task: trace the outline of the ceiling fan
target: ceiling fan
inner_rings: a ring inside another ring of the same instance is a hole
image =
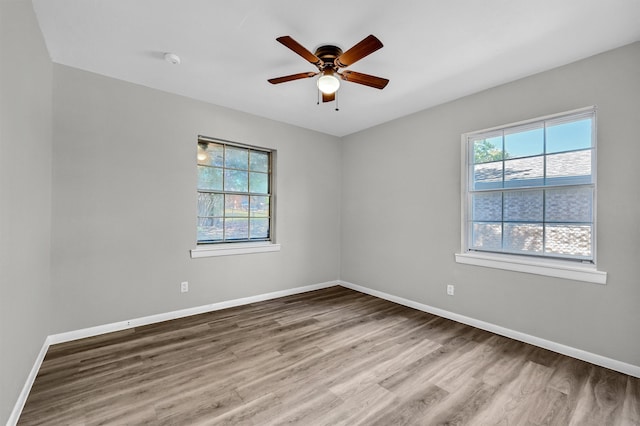
[[[300,79],[309,78],[321,74],[317,81],[317,85],[322,95],[322,102],[330,102],[335,100],[336,92],[339,88],[341,80],[360,84],[379,89],[383,89],[388,84],[389,80],[384,78],[347,70],[340,72],[340,69],[345,68],[383,47],[382,43],[374,35],[369,35],[344,53],[338,46],[324,45],[319,47],[312,53],[289,36],[278,37],[276,40],[293,51],[318,68],[318,72],[305,72],[271,79],[267,80],[273,84],[277,84]]]

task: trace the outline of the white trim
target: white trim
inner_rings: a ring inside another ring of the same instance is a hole
[[[330,281],[318,284],[299,287],[252,296],[215,303],[158,314],[82,329],[56,334],[49,336],[50,344],[56,344],[84,338],[156,323],[190,316],[224,309],[268,300],[287,296],[316,290],[338,285],[338,281]]]
[[[261,242],[259,243],[233,243],[223,244],[201,245],[196,248],[191,250],[191,258],[215,257],[217,256],[236,255],[256,253],[280,251],[280,244],[274,244],[270,242]]]
[[[12,426],[16,425],[35,379],[50,345],[66,342],[132,328],[155,323],[219,310],[302,293],[340,285],[337,280],[278,291],[200,306],[113,323],[77,330],[47,336],[40,352],[37,357],[7,422],[7,426]]]
[[[481,253],[455,253],[455,259],[457,263],[507,270],[574,280],[606,285],[607,276],[606,272],[597,270],[595,265],[549,259],[543,259],[527,258],[503,254]]]
[[[640,366],[634,365],[561,344],[524,333],[448,311],[417,302],[351,283],[343,281],[339,281],[339,285],[357,291],[442,317],[520,341],[594,364],[632,376],[640,378]]]
[[[597,105],[592,105],[590,106],[584,107],[568,111],[557,113],[547,115],[502,125],[492,127],[480,130],[465,132],[465,135],[473,136],[479,134],[508,129],[516,127],[523,126],[540,121],[546,121],[564,118],[564,117],[577,116],[583,114],[588,115],[597,111]]]
[[[20,393],[6,424],[8,426],[15,426],[17,423],[28,397],[33,384],[50,345],[50,338],[48,335],[45,340],[41,349],[37,356],[33,366]]]

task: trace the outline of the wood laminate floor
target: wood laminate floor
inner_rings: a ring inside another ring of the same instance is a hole
[[[640,425],[640,379],[636,378],[344,288],[330,288],[51,346],[41,367],[19,421],[20,425],[93,425],[106,424],[201,425],[509,425]]]

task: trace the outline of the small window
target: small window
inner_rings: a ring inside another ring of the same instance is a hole
[[[463,214],[465,227],[463,245],[466,252],[488,252],[565,259],[595,263],[595,196],[596,192],[595,167],[596,134],[595,129],[595,107],[578,111],[463,135],[466,154],[466,194]]]
[[[213,139],[202,138],[198,139],[197,154],[198,186],[197,244],[205,244],[270,241],[272,236],[272,151]]]

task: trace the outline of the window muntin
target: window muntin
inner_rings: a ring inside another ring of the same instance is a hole
[[[532,121],[522,125],[510,126],[466,135],[467,164],[466,231],[466,251],[480,251],[594,261],[595,243],[595,108]]]
[[[198,142],[197,160],[198,178],[198,187],[197,244],[209,244],[239,242],[271,241],[272,218],[271,214],[272,196],[272,151],[214,140],[200,138]]]

